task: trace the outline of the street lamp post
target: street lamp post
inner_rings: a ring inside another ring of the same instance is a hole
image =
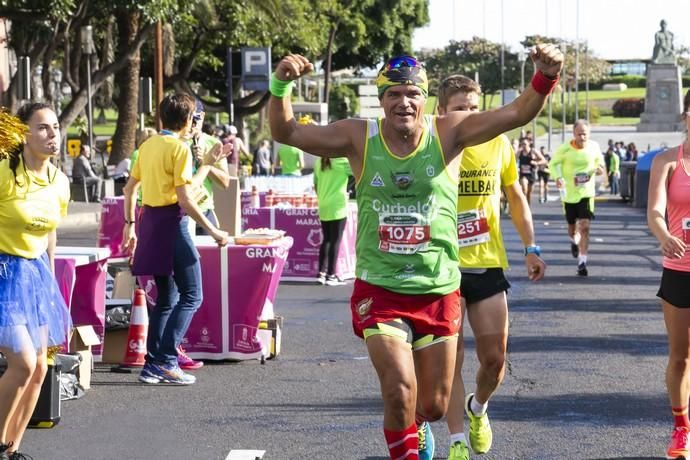
[[[95,53],[95,48],[93,40],[93,30],[91,25],[86,25],[81,28],[81,39],[82,53],[87,57],[87,110],[88,132],[89,145],[93,150],[93,116],[92,99],[91,76],[91,55]]]
[[[565,73],[565,57],[567,50],[567,46],[565,42],[561,42],[560,47],[561,51],[564,56],[564,64],[561,71],[561,80],[563,87],[561,93],[562,122],[561,133],[561,143],[565,143],[566,117],[566,109],[565,92],[567,85],[564,79],[566,74]]]
[[[526,55],[524,51],[522,50],[521,49],[518,53],[518,60],[521,66],[521,76],[520,93],[524,92],[525,84],[525,73]]]

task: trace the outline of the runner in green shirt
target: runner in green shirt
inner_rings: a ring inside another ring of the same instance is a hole
[[[553,45],[539,44],[530,53],[537,71],[529,87],[513,102],[496,110],[482,113],[454,112],[439,117],[423,116],[429,84],[424,67],[411,55],[391,58],[380,70],[376,80],[379,97],[385,117],[377,120],[346,119],[323,125],[299,125],[294,117],[290,98],[292,81],[312,71],[314,65],[301,55],[289,55],[280,61],[271,79],[269,109],[269,121],[274,139],[322,157],[347,157],[356,180],[358,213],[356,279],[351,300],[352,321],[355,333],[364,338],[370,358],[378,374],[384,405],[384,432],[391,459],[431,460],[435,446],[428,422],[443,417],[449,400],[455,362],[457,335],[460,323],[458,254],[457,249],[457,193],[460,151],[465,147],[488,141],[501,133],[527,123],[538,113],[555,84],[563,64],[563,54]]]
[[[577,120],[573,127],[574,139],[560,146],[554,153],[549,165],[551,172],[555,175],[557,187],[561,190],[565,214],[568,225],[568,234],[571,240],[571,255],[578,259],[577,275],[582,276],[588,276],[587,259],[590,227],[590,223],[594,216],[595,176],[603,174],[605,170],[603,157],[599,145],[595,142],[589,139],[590,129],[587,120]]]
[[[344,284],[336,274],[336,262],[346,222],[348,197],[347,187],[348,179],[352,173],[347,158],[317,158],[314,167],[314,184],[318,200],[319,217],[321,222],[323,237],[319,252],[319,274],[317,280],[320,284],[332,286]]]

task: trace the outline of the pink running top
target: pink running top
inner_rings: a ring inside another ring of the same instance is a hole
[[[690,175],[683,162],[683,143],[678,147],[678,154],[675,169],[672,175],[667,188],[667,210],[669,230],[672,235],[677,237],[684,241],[689,247],[681,259],[671,259],[664,256],[663,263],[663,267],[679,271],[690,272]]]

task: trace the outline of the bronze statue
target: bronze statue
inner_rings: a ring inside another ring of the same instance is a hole
[[[652,59],[652,64],[676,64],[676,57],[673,45],[673,33],[666,29],[667,22],[662,19],[660,23],[660,30],[655,33],[655,42]]]

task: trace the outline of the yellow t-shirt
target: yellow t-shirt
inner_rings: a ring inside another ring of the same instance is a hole
[[[16,170],[17,178],[9,167],[9,160],[2,160],[0,164],[0,229],[0,252],[30,259],[38,258],[47,250],[49,233],[56,229],[61,218],[66,215],[70,196],[69,178],[50,163],[48,167],[48,180],[36,176],[26,170],[21,160]]]
[[[171,135],[154,135],[145,141],[139,148],[139,155],[130,175],[141,182],[142,198],[142,204],[154,207],[166,206],[177,203],[176,187],[186,184],[192,184],[192,154],[187,144],[175,136]]]
[[[484,143],[464,149],[461,159],[458,192],[458,236],[460,263],[461,270],[465,268],[508,268],[508,263],[500,226],[500,206],[501,186],[511,186],[518,178],[514,152],[510,142],[504,134]]]

